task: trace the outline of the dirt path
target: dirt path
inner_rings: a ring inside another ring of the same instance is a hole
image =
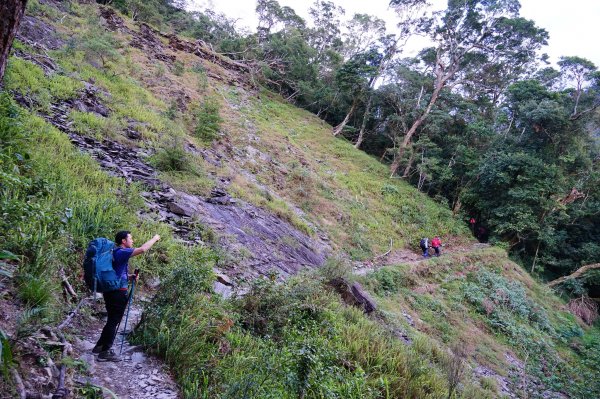
[[[88,366],[87,372],[81,372],[73,377],[77,385],[82,386],[89,384],[105,388],[103,398],[114,398],[113,393],[119,399],[176,399],[181,397],[178,387],[169,373],[166,365],[159,359],[144,353],[141,347],[131,345],[126,340],[123,344],[122,362],[97,362],[97,356],[91,352],[101,332],[106,317],[102,319],[94,318],[92,322],[82,323],[74,347],[74,358],[85,362]],[[140,320],[141,310],[139,304],[134,304],[129,312],[128,329],[134,326]],[[118,334],[113,348],[117,354],[120,350],[122,336]],[[99,310],[104,306],[100,299],[94,308]],[[124,329],[122,324],[118,331]]]
[[[375,259],[362,262],[354,268],[354,274],[359,275],[365,275],[378,269],[387,266],[402,264],[417,264],[428,260],[431,258],[423,258],[422,254],[406,249],[400,249],[394,250],[384,256]],[[450,246],[442,248],[442,256],[450,254],[470,252],[490,247],[489,244],[481,243],[474,243],[470,244]]]

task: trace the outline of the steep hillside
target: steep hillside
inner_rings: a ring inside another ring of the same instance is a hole
[[[398,179],[390,179],[387,167],[331,133],[331,126],[260,87],[251,66],[236,63],[210,51],[203,43],[189,41],[134,22],[108,8],[70,2],[31,2],[8,67],[0,107],[1,211],[5,217],[0,225],[2,338],[5,376],[14,369],[24,378],[27,391],[49,394],[57,385],[48,361],[68,365],[70,387],[78,396],[96,397],[95,388],[76,384],[79,376],[93,374],[82,358],[64,360],[37,331],[54,330],[86,292],[79,278],[82,253],[88,240],[128,227],[140,241],[158,231],[164,237],[149,256],[137,262],[148,298],[143,319],[131,340],[163,358],[170,366],[184,397],[229,398],[387,398],[598,397],[600,338],[597,328],[584,325],[550,290],[534,281],[500,249],[476,246],[465,225],[446,208]],[[446,244],[442,258],[421,260],[417,252],[419,237],[440,235]],[[86,306],[64,330],[67,340],[77,341],[98,308]],[[8,398],[20,388],[5,381],[1,388]],[[72,284],[78,297],[67,291]]]

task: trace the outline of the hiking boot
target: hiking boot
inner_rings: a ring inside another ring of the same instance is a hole
[[[95,354],[100,354],[98,353],[102,352],[102,347],[104,346],[100,345],[96,345],[92,350],[92,353]]]
[[[115,353],[112,349],[111,349],[100,352],[97,359],[100,362],[108,361],[115,362],[119,362],[122,360],[120,356]]]

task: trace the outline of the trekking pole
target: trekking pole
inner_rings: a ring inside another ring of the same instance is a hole
[[[134,276],[135,274],[134,280],[133,278],[131,290],[129,295],[127,308],[125,322],[124,327],[121,334],[122,334],[122,338],[119,355],[121,356],[125,338],[128,319],[128,316],[134,294],[135,288],[135,284],[139,274],[139,269],[135,269]]]

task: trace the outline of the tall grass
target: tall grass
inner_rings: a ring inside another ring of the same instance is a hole
[[[269,281],[257,281],[243,298],[225,301],[211,293],[206,280],[207,272],[188,264],[167,280],[148,308],[144,321],[137,332],[136,339],[165,358],[173,366],[186,398],[324,398],[447,398],[449,388],[440,350],[433,348],[430,343],[408,347],[393,337],[376,322],[368,319],[361,311],[341,305],[338,298],[327,290],[317,275],[300,276],[279,285]]]

